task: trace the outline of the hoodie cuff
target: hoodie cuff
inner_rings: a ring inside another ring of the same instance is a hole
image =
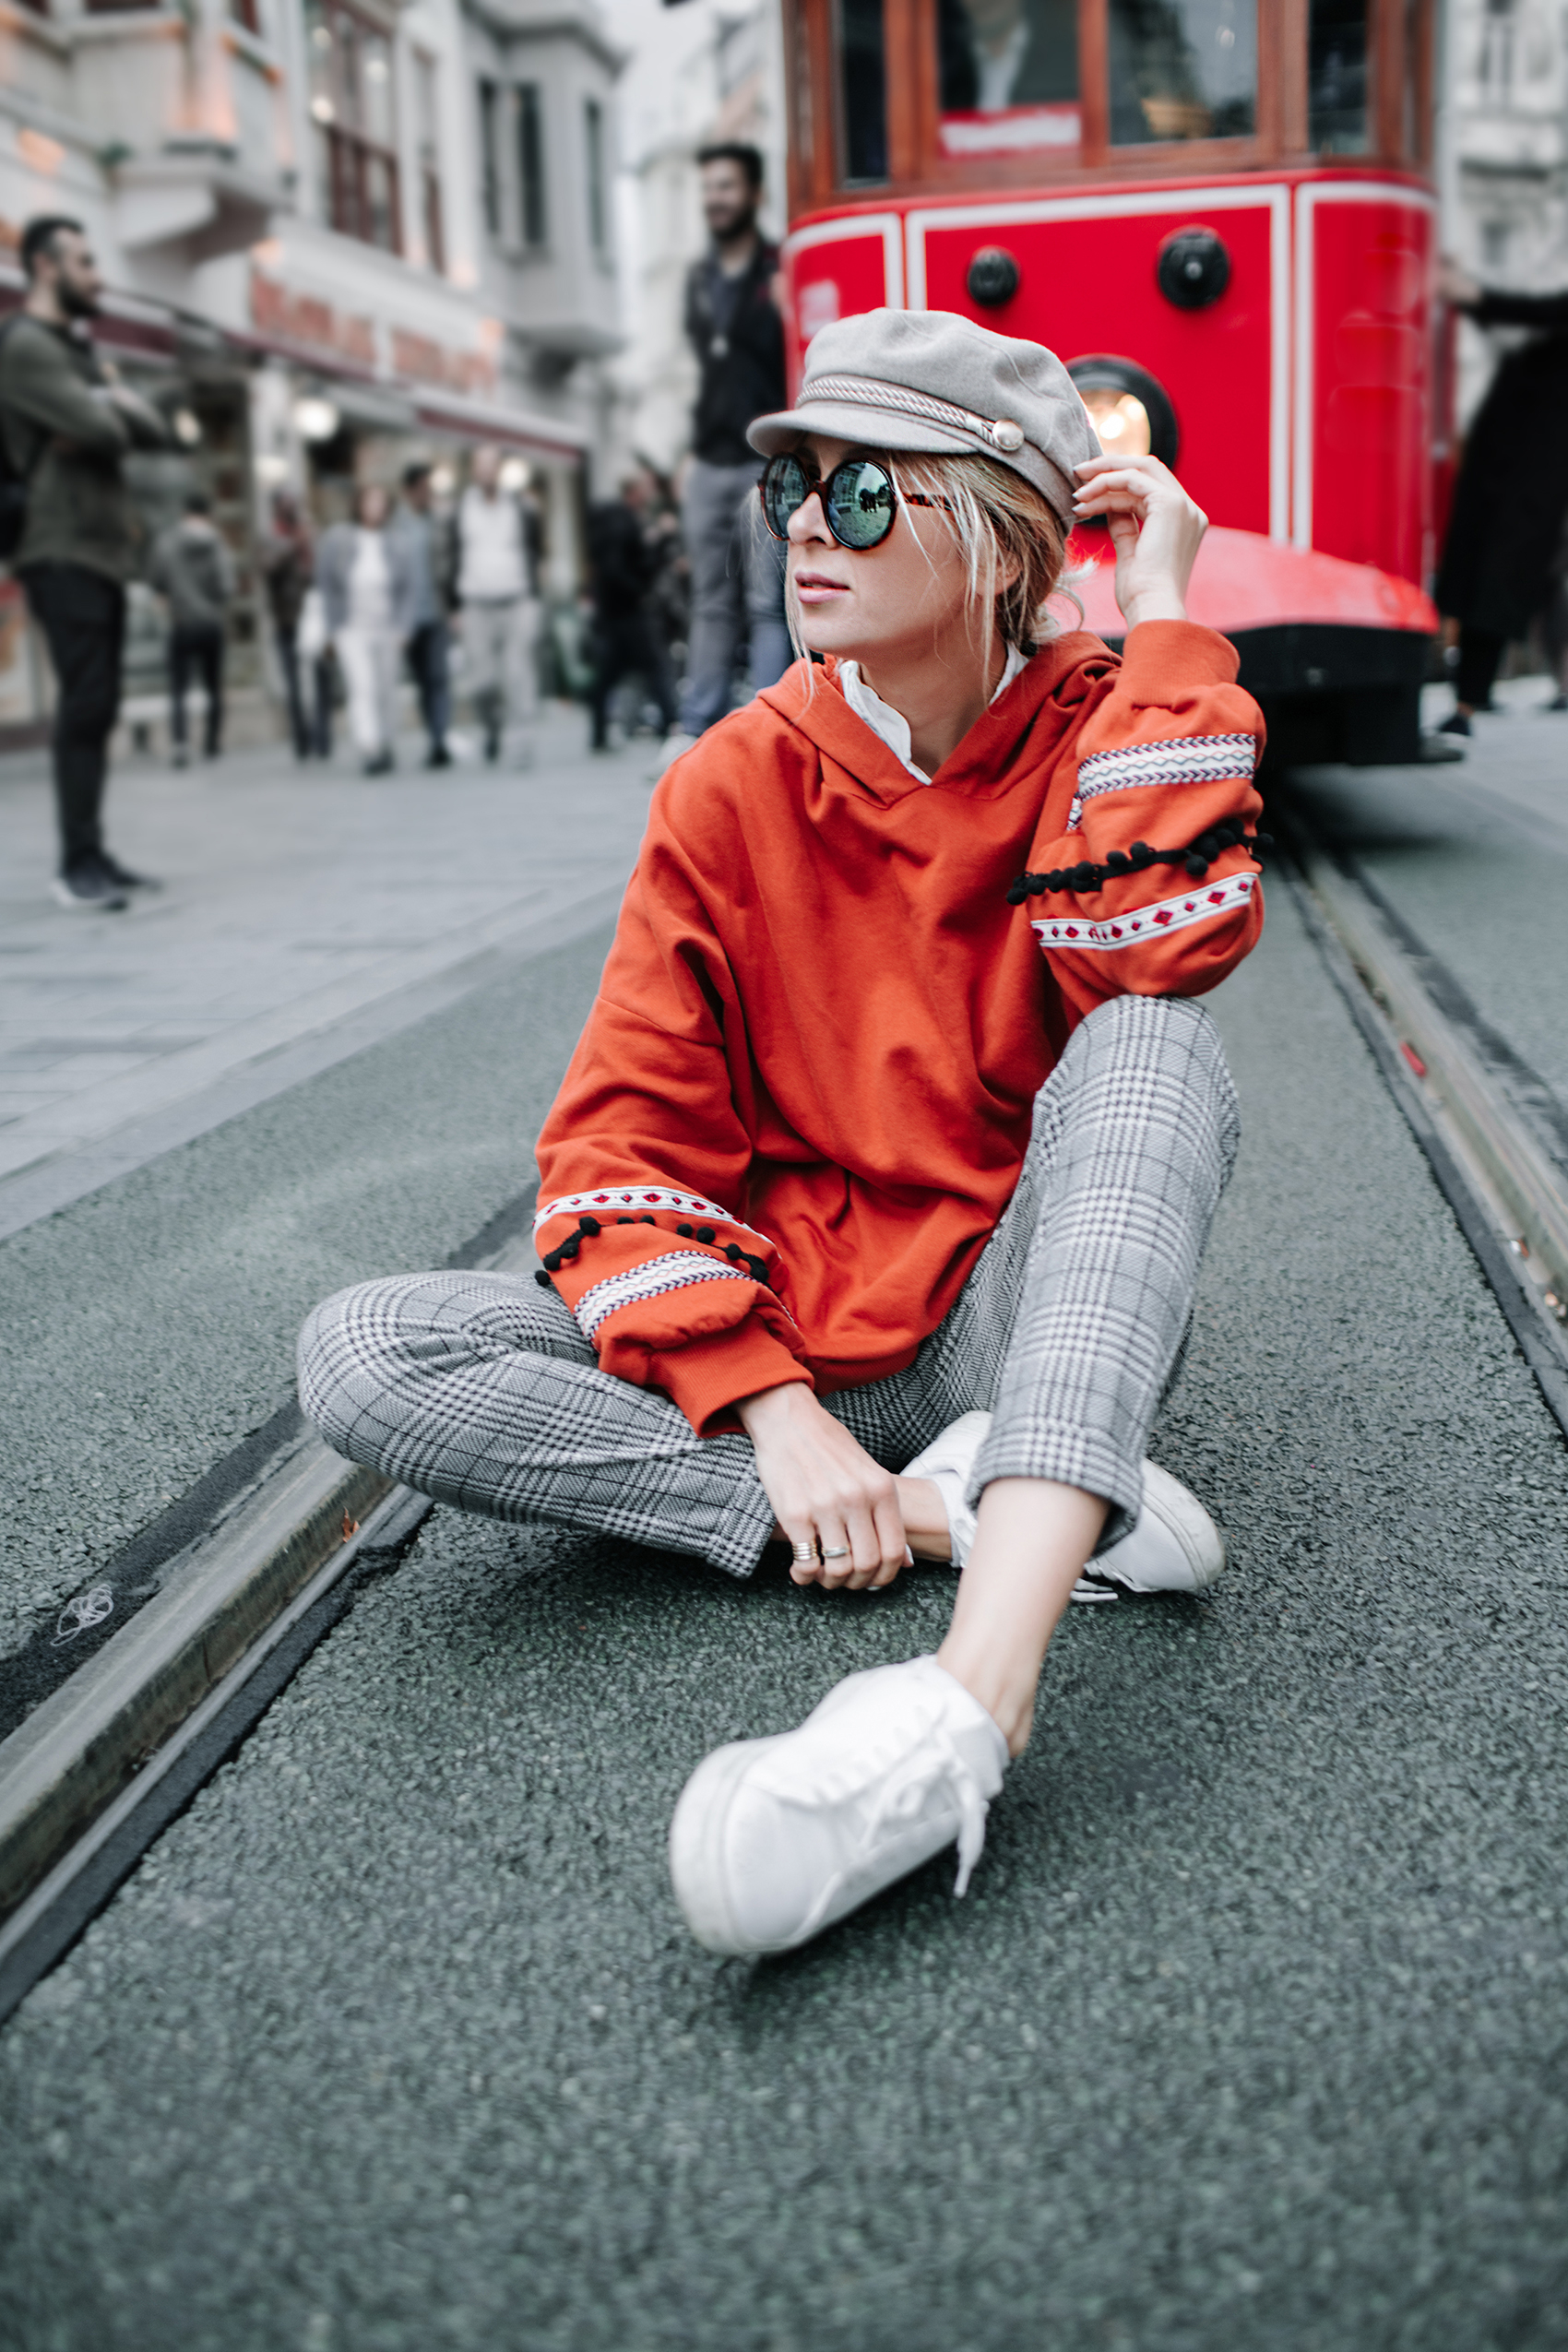
[[[1117,687],[1137,706],[1177,706],[1190,699],[1194,690],[1205,686],[1233,684],[1239,672],[1239,655],[1230,641],[1216,631],[1192,622],[1162,620],[1141,623],[1126,635]]]
[[[699,1336],[668,1350],[650,1353],[647,1383],[665,1390],[701,1438],[738,1431],[742,1425],[732,1408],[738,1399],[789,1384],[813,1384],[811,1373],[799,1359],[754,1315],[733,1328]]]

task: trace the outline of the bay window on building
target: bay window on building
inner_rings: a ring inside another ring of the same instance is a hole
[[[306,0],[305,13],[310,66],[310,113],[316,130],[326,212],[333,229],[394,254],[402,251],[391,32],[369,12],[338,0]]]
[[[536,252],[547,244],[548,232],[542,93],[538,82],[521,82],[516,89],[519,203],[521,243],[525,249]]]
[[[419,218],[427,267],[438,273],[445,274],[445,251],[442,196],[437,67],[435,60],[424,53],[416,53],[413,62],[417,145]]]

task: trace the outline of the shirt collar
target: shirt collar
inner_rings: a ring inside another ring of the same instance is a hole
[[[849,707],[879,737],[918,782],[929,786],[932,778],[912,761],[912,732],[905,717],[882,699],[862,678],[858,661],[841,659],[837,666],[837,676]],[[1028,658],[1016,646],[1009,645],[1002,678],[989,701],[993,704],[1027,665]]]

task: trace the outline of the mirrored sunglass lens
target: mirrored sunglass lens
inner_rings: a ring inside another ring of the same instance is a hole
[[[837,469],[831,483],[829,524],[841,542],[854,548],[869,548],[885,537],[892,522],[894,504],[892,483],[885,469],[870,461],[850,461]]]
[[[778,536],[785,535],[790,519],[809,494],[811,486],[803,469],[795,457],[786,456],[771,461],[767,470],[765,490],[768,518]]]

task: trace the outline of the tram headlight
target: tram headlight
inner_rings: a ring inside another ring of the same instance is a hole
[[[1180,433],[1174,405],[1156,376],[1129,358],[1097,353],[1074,360],[1067,367],[1107,454],[1119,457],[1151,455],[1174,469],[1180,448]]]
[[[1107,455],[1121,457],[1143,456],[1152,452],[1152,434],[1148,413],[1143,403],[1131,392],[1117,393],[1111,386],[1090,386],[1082,391],[1083,401]]]

